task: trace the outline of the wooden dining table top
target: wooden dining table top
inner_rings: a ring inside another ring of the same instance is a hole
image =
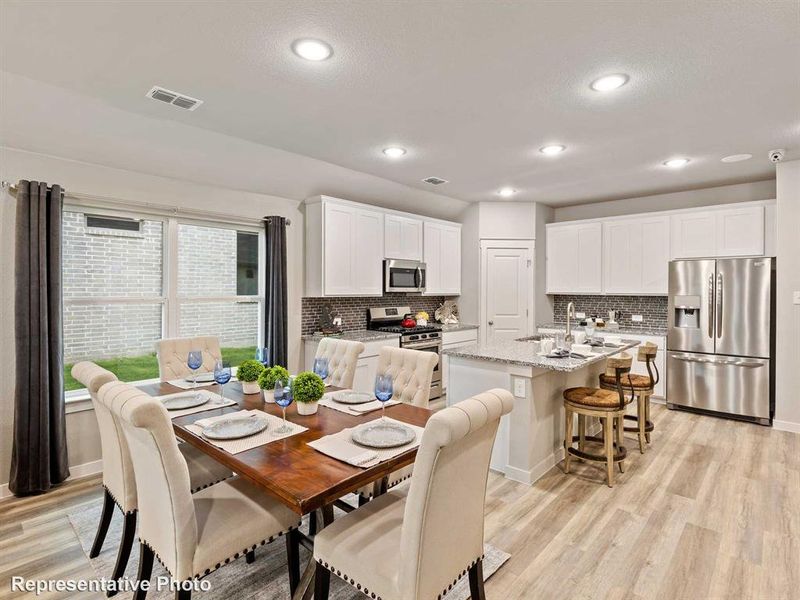
[[[176,436],[219,461],[234,472],[267,491],[301,516],[331,503],[345,495],[380,479],[401,468],[413,464],[418,448],[411,449],[395,457],[368,468],[358,468],[328,456],[309,446],[308,442],[381,417],[380,409],[357,417],[319,405],[316,415],[299,416],[294,402],[286,410],[286,420],[307,427],[307,430],[236,454],[231,454],[212,444],[186,427],[198,420],[246,409],[258,409],[277,416],[282,416],[281,408],[273,403],[265,403],[263,394],[244,394],[240,382],[231,382],[224,387],[224,398],[236,401],[238,405],[213,409],[171,419]],[[386,415],[409,424],[424,427],[432,412],[428,409],[402,403],[386,408]],[[164,382],[138,386],[152,397],[185,391]],[[219,393],[219,385],[200,388]],[[340,390],[335,387],[327,387],[326,392]]]

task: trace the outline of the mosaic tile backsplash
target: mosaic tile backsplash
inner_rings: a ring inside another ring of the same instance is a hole
[[[381,297],[302,297],[301,313],[302,317],[302,334],[307,335],[318,331],[318,322],[324,304],[331,304],[343,319],[343,330],[352,331],[366,328],[367,308],[381,306],[410,306],[412,312],[423,310],[429,313],[430,317],[434,319],[434,311],[449,297],[439,296],[430,296],[408,295],[400,293],[386,293]]]
[[[566,313],[568,302],[574,302],[576,312],[582,312],[589,316],[595,314],[607,319],[609,310],[618,310],[622,312],[622,316],[618,323],[622,326],[653,328],[666,328],[668,317],[668,296],[626,296],[604,295],[553,295],[554,305],[554,321],[560,323],[566,321]],[[631,321],[631,314],[642,315],[644,321],[635,323]]]

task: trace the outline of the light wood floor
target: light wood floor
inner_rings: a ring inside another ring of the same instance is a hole
[[[571,599],[575,598],[650,599],[756,598],[767,600],[800,598],[800,436],[753,425],[669,410],[657,405],[653,407],[656,427],[648,453],[640,456],[632,437],[626,442],[630,452],[625,474],[618,474],[613,490],[604,485],[602,465],[573,461],[573,473],[564,476],[558,465],[532,487],[513,483],[493,473],[490,477],[486,511],[486,540],[513,556],[486,584],[489,599]],[[98,477],[71,483],[43,497],[0,501],[0,598],[7,598],[11,574],[51,578],[89,578],[95,576],[65,515],[77,506],[101,499]]]

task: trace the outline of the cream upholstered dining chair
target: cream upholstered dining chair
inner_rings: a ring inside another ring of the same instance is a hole
[[[328,376],[327,380],[331,385],[344,388],[352,388],[359,355],[364,352],[365,346],[362,342],[345,340],[326,337],[320,340],[316,351],[315,358],[328,358]]]
[[[139,529],[140,548],[139,581],[150,580],[153,559],[156,555],[180,589],[175,593],[178,600],[188,599],[192,594],[180,584],[204,576],[244,554],[251,563],[255,548],[286,534],[290,585],[293,591],[299,579],[299,516],[268,494],[239,477],[232,478],[192,494],[190,476],[186,461],[178,446],[167,411],[160,402],[129,385],[119,382],[111,382],[102,386],[98,393],[99,399],[119,420],[130,451],[138,491],[140,520]],[[138,600],[145,598],[147,592],[139,587],[134,597]]]
[[[429,400],[433,372],[439,360],[436,353],[387,346],[380,348],[377,373],[390,373],[393,380],[393,399],[417,406],[427,408]],[[411,476],[413,467],[409,466],[393,472],[389,475],[387,489],[391,489]],[[374,487],[370,485],[358,489],[359,503],[362,504],[370,499],[374,493]]]
[[[89,392],[99,428],[103,468],[104,505],[94,542],[89,554],[90,558],[97,558],[102,548],[116,504],[124,515],[123,530],[116,562],[111,579],[116,581],[123,576],[128,561],[136,530],[137,500],[137,489],[129,450],[119,423],[105,405],[98,400],[97,392],[103,384],[117,381],[116,375],[92,362],[84,361],[74,364],[71,373],[74,378],[86,387]],[[180,448],[188,465],[192,490],[199,490],[232,476],[232,472],[218,462],[187,444],[181,444]]]
[[[390,491],[338,519],[316,535],[314,546],[314,558],[316,562],[315,600],[325,600],[328,596],[331,571],[361,591],[368,597],[389,600],[411,600],[440,598],[468,571],[472,598],[483,598],[482,564],[484,535],[484,504],[491,452],[501,416],[512,411],[513,397],[507,390],[493,389],[440,411],[429,419],[422,437],[409,490]]]
[[[162,339],[156,343],[160,380],[164,382],[184,378],[192,374],[187,364],[189,351],[200,350],[202,354],[202,366],[198,369],[198,373],[213,372],[216,361],[222,359],[219,337],[213,336],[202,336],[191,338],[180,338]]]

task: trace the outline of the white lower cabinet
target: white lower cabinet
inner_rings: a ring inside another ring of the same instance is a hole
[[[442,336],[442,351],[453,349],[477,343],[478,335],[478,328],[448,332],[444,332]],[[441,360],[442,386],[443,392],[446,392],[449,376],[448,357],[442,353]]]
[[[374,383],[377,370],[380,348],[386,346],[395,347],[399,347],[399,335],[397,338],[376,340],[365,342],[365,349],[358,359],[353,386],[353,390],[361,392],[370,393],[374,392]],[[311,340],[304,341],[304,356],[303,363],[306,370],[313,370],[314,359],[319,342]]]

